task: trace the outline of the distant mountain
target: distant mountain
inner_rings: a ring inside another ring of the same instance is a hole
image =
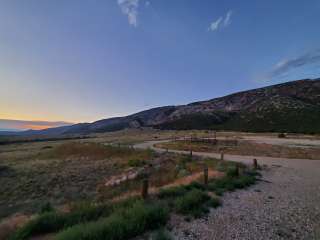
[[[63,122],[59,121],[54,122],[50,121],[30,121],[22,120],[4,119],[0,119],[0,131],[9,131],[7,132],[22,131],[28,129],[44,129],[58,127],[66,126],[74,124],[74,123]]]
[[[0,127],[0,136],[8,136],[15,135],[20,132],[22,132],[16,129],[1,129]]]
[[[320,79],[311,80],[307,79],[284,83],[252,90],[240,92],[226,96],[205,101],[197,102],[186,105],[174,106],[168,106],[155,108],[124,117],[113,118],[101,120],[91,123],[85,123],[62,127],[54,128],[38,131],[28,131],[23,134],[84,134],[104,132],[120,130],[126,128],[152,127],[162,129],[173,129],[177,130],[188,129],[208,129],[261,132],[288,132],[311,133],[320,133]]]

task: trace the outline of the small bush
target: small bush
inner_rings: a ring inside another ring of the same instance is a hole
[[[50,202],[46,202],[41,206],[40,207],[40,211],[41,215],[43,213],[49,212],[53,212],[54,210],[54,209]]]
[[[224,192],[224,189],[215,189],[214,192],[217,196],[222,196]]]
[[[192,182],[188,185],[184,187],[188,190],[196,189],[203,190],[207,189],[206,188],[206,187],[205,185],[195,181]]]
[[[152,235],[151,240],[171,240],[173,239],[169,232],[167,230],[163,229],[160,229],[158,230],[154,233]]]
[[[183,196],[177,198],[174,203],[175,207],[175,210],[179,213],[187,215],[191,215],[195,217],[199,217],[201,216],[208,211],[208,209],[206,205],[210,199],[210,197],[204,192],[200,190],[196,189],[195,189],[188,192]]]
[[[221,201],[217,198],[212,198],[208,201],[208,205],[213,208],[217,208],[217,207],[221,206]]]
[[[92,205],[90,206],[84,207],[68,213],[52,212],[46,212],[42,214],[30,221],[25,225],[19,229],[17,231],[10,239],[13,240],[19,240],[26,239],[34,235],[55,232],[82,222],[96,220],[101,217],[106,216],[110,214],[112,210],[109,206],[105,205],[100,205],[96,206]]]
[[[160,199],[171,198],[179,197],[187,193],[187,189],[183,186],[176,186],[178,187],[173,187],[162,189],[159,191],[158,196]]]
[[[253,176],[243,175],[245,176],[242,176],[238,179],[236,179],[235,184],[239,188],[244,188],[249,186],[255,183],[256,182],[256,178]]]
[[[237,177],[239,174],[238,169],[235,165],[235,167],[231,167],[227,169],[226,174],[227,177]]]
[[[217,189],[225,189],[230,188],[230,183],[232,183],[232,178],[226,177],[218,179],[217,179],[212,182],[209,186],[211,187],[209,188],[214,190]]]
[[[140,167],[145,165],[146,163],[146,161],[138,159],[131,159],[128,161],[128,165],[131,167]]]
[[[121,209],[113,213],[110,217],[101,219],[97,222],[93,222],[77,225],[59,233],[55,238],[55,240],[83,240],[81,239],[90,240],[92,239],[97,240],[101,239],[118,240],[123,240],[132,238],[145,232],[145,231],[155,229],[164,225],[168,219],[168,212],[166,208],[157,204],[153,205],[146,204],[142,202],[136,202],[131,208],[125,209]]]
[[[230,177],[231,174],[222,178],[211,181],[208,186],[208,190],[215,192],[217,195],[221,196],[226,191],[233,191],[237,189],[240,189],[245,188],[255,183],[257,173],[252,171],[250,171],[243,175],[236,177]]]

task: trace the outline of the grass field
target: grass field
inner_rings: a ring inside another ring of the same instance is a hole
[[[127,132],[103,134],[86,139],[74,140],[64,140],[44,142],[33,142],[5,145],[0,146],[0,175],[1,179],[0,192],[0,218],[19,212],[30,214],[38,211],[43,204],[49,202],[56,206],[62,206],[72,201],[85,200],[105,200],[119,195],[124,192],[137,191],[140,186],[139,178],[109,188],[104,186],[109,179],[115,176],[120,176],[129,169],[134,170],[151,164],[150,170],[152,174],[150,178],[151,185],[157,187],[167,184],[177,179],[201,170],[201,161],[197,164],[189,161],[185,156],[177,155],[160,155],[148,150],[132,150],[130,144],[147,140],[170,138],[174,132],[145,131],[136,130]],[[114,146],[103,145],[114,142]],[[122,147],[117,147],[120,142]]]

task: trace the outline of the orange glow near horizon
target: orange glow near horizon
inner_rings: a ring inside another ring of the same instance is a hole
[[[25,124],[24,129],[40,130],[47,129],[47,128],[58,127],[55,125],[26,125]]]
[[[58,122],[62,122],[60,121],[72,123],[82,122],[82,121],[68,120],[68,119],[53,117],[55,116],[46,116],[46,118],[34,117],[28,115],[20,114],[8,114],[0,113],[0,119],[9,120],[16,120],[27,121],[36,122],[41,121]]]

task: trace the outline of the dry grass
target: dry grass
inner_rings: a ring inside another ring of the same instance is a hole
[[[4,221],[0,222],[0,239],[6,239],[19,227],[20,227],[29,221],[29,217],[28,217],[24,215],[18,214],[9,218]]]
[[[153,152],[146,150],[135,150],[124,148],[111,147],[93,143],[65,142],[61,144],[52,145],[52,148],[41,149],[43,148],[33,146],[39,144],[30,144],[30,149],[26,148],[26,143],[22,146],[26,150],[20,151],[7,151],[0,154],[0,164],[1,168],[0,175],[1,180],[0,191],[0,218],[20,211],[30,213],[38,211],[40,205],[44,202],[49,201],[56,205],[62,204],[80,199],[92,199],[96,197],[97,191],[97,186],[108,176],[121,173],[124,169],[128,167],[128,162],[133,159],[140,159],[149,162],[155,157]]]
[[[231,146],[215,145],[208,143],[195,142],[185,141],[176,141],[158,144],[157,145],[158,147],[179,150],[184,150],[189,151],[189,150],[201,152],[214,152],[218,153],[222,150],[228,154],[238,155],[259,156],[265,156],[269,157],[307,159],[312,159],[316,160],[319,159],[320,153],[320,148],[312,148],[290,147],[261,143],[257,143],[249,141],[242,141],[240,140],[238,146]]]
[[[150,185],[156,188],[173,182],[194,173],[201,171],[204,161],[191,161],[185,156],[173,154],[156,154],[149,150],[139,150],[123,147],[114,147],[92,142],[92,139],[77,141],[45,142],[8,145],[1,148],[0,159],[0,176],[1,180],[0,191],[0,219],[13,213],[20,212],[31,214],[39,210],[39,206],[48,201],[57,206],[63,205],[70,202],[81,200],[105,200],[132,191],[140,191],[141,182],[139,178],[111,188],[104,188],[104,184],[110,177],[123,174],[126,170],[132,168],[132,162],[141,161],[142,165],[138,164],[133,169],[149,166],[151,172]]]

